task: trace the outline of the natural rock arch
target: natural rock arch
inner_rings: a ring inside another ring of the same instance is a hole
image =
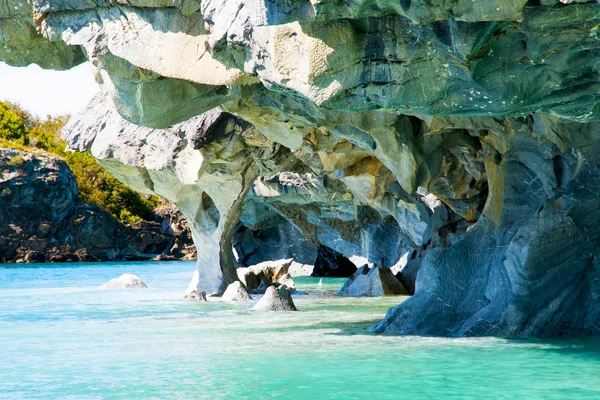
[[[597,226],[599,115],[597,58],[600,40],[597,34],[600,6],[597,2],[505,2],[439,1],[435,7],[424,1],[336,2],[267,2],[260,0],[154,1],[136,0],[122,6],[111,0],[84,4],[68,0],[34,1],[35,27],[49,40],[44,57],[31,43],[46,43],[27,22],[28,4],[18,0],[19,12],[12,14],[0,6],[0,26],[5,32],[0,58],[18,66],[31,61],[62,68],[81,62],[81,50],[92,63],[103,94],[66,131],[71,148],[90,151],[114,174],[137,190],[157,193],[175,202],[189,219],[199,251],[197,280],[189,287],[219,295],[235,278],[231,247],[238,221],[250,228],[266,222],[252,215],[257,210],[295,226],[308,238],[348,256],[357,253],[377,262],[391,263],[402,252],[411,252],[410,271],[418,270],[414,297],[392,310],[374,330],[385,333],[452,335],[568,335],[597,334],[600,329],[599,273],[595,252],[600,236]],[[16,23],[28,30],[24,41],[8,28]]]

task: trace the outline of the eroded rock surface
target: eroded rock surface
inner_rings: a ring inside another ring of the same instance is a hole
[[[278,286],[280,287],[271,286],[267,288],[265,293],[261,300],[251,309],[258,311],[297,311],[291,295],[290,289],[284,285]]]
[[[362,297],[360,296],[373,297],[399,295],[407,295],[409,294],[400,281],[395,276],[389,268],[380,266],[374,266],[370,268],[366,265],[361,267],[348,279],[344,285],[336,294],[337,296],[352,297]]]
[[[83,203],[79,198],[76,179],[64,160],[54,156],[0,148],[0,262],[50,262],[83,261],[147,260],[159,257],[166,257],[180,259],[194,256],[195,251],[190,251],[182,245],[186,243],[185,236],[189,234],[180,223],[181,230],[176,232],[170,229],[170,225],[151,221],[143,221],[127,226],[116,220],[110,213],[94,204]],[[178,214],[175,210],[157,210],[163,218],[176,219]]]
[[[228,286],[223,295],[222,298],[223,301],[243,301],[252,300],[247,290],[244,286],[240,281],[235,281]]]
[[[163,196],[176,203],[189,222],[198,251],[198,268],[188,290],[220,294],[238,278],[235,268],[269,260],[269,248],[278,259],[292,258],[303,264],[323,246],[349,258],[390,267],[408,253],[407,264],[398,276],[413,297],[390,311],[375,331],[391,334],[462,335],[583,335],[600,333],[600,266],[596,263],[600,233],[596,219],[600,175],[598,158],[600,107],[598,70],[600,4],[595,1],[477,1],[311,1],[275,2],[259,0],[154,0],[77,2],[69,0],[33,0],[35,26],[47,38],[82,49],[95,68],[102,93],[65,131],[72,149],[89,150],[108,169],[134,189]],[[22,48],[14,35],[1,36],[5,47]],[[0,11],[2,25],[17,18]]]
[[[195,289],[185,294],[184,299],[188,301],[202,302],[206,302],[207,300],[207,296],[206,292],[201,290]]]
[[[339,253],[333,250],[323,246],[320,246],[319,250],[312,274],[312,276],[321,277],[348,277],[355,273],[357,269],[356,265]]]

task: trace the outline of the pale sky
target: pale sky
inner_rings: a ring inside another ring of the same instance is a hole
[[[91,67],[87,62],[68,71],[57,71],[43,70],[34,64],[24,68],[10,67],[0,61],[0,99],[18,103],[25,109],[42,117],[48,115],[75,114],[82,109],[98,90],[97,85],[93,79]]]

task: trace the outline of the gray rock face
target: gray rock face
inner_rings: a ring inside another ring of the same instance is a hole
[[[45,39],[41,33],[36,30],[34,23],[40,23],[45,17],[44,13],[37,13],[32,16],[32,8],[26,0],[3,0],[0,4],[0,60],[10,65],[21,67],[34,63],[46,69],[63,70],[68,69],[85,61],[85,56],[79,47],[68,46],[63,42],[51,42]]]
[[[90,149],[103,165],[131,187],[174,200],[188,220],[198,249],[198,267],[189,289],[220,295],[237,277],[236,268],[269,259],[266,244],[273,243],[273,254],[302,262],[322,245],[348,258],[359,256],[380,266],[393,266],[406,252],[411,256],[399,277],[414,296],[391,311],[374,330],[385,333],[440,335],[583,335],[600,333],[598,245],[600,238],[596,215],[600,177],[598,158],[600,111],[598,61],[600,4],[593,1],[420,1],[284,2],[225,0],[189,1],[153,0],[77,2],[70,0],[33,1],[36,25],[45,36],[83,49],[93,63],[104,94],[82,116],[74,118],[65,133],[72,149]],[[17,35],[0,35],[8,48],[20,48]],[[382,270],[355,277],[367,283]],[[0,24],[20,18],[3,12]]]
[[[333,250],[323,246],[320,246],[319,250],[312,274],[312,276],[321,277],[348,277],[355,273],[357,269],[355,265],[341,254]]]
[[[483,215],[476,224],[446,251],[433,251],[425,256],[417,278],[415,295],[404,304],[390,310],[384,320],[374,328],[379,332],[466,336],[481,335],[553,336],[597,334],[599,269],[596,264],[596,248],[600,235],[594,221],[597,198],[592,191],[600,182],[596,153],[600,143],[596,123],[578,124],[536,116],[528,126],[539,139],[560,132],[562,138],[540,144],[536,136],[523,134],[506,135],[502,153],[491,153],[486,161],[486,169],[495,173],[489,174],[490,192]],[[567,143],[577,146],[577,151],[567,147]],[[506,127],[507,132],[518,127]]]
[[[277,280],[277,283],[281,284],[279,285],[284,285],[290,289],[293,290],[297,289],[296,288],[295,283],[293,280],[292,276],[288,273],[289,274],[286,274]]]
[[[264,290],[275,282],[277,282],[287,276],[289,276],[288,271],[292,262],[291,258],[287,260],[267,261],[250,267],[237,269],[237,274],[239,279],[249,290],[258,289],[259,292],[264,293]]]
[[[161,232],[170,236],[173,242],[168,257],[177,259],[188,260],[195,260],[197,257],[197,251],[194,244],[188,221],[184,217],[176,206],[172,205],[160,207],[153,210],[153,221],[160,223]]]
[[[227,287],[222,297],[222,301],[245,301],[252,300],[246,288],[239,281],[235,281]]]
[[[186,258],[186,250],[173,251],[179,238],[190,232],[182,229],[178,236],[172,231],[155,222],[142,221],[130,226],[123,225],[105,210],[93,204],[82,203],[79,198],[76,179],[64,160],[53,156],[0,148],[0,262],[48,262],[118,260],[148,260],[162,255],[177,258]],[[22,158],[23,162],[14,162]]]
[[[294,277],[311,276],[314,266],[312,265],[302,264],[295,262],[293,262],[288,271],[290,276]]]
[[[268,287],[264,295],[261,299],[252,309],[258,311],[297,311],[295,306],[289,289],[284,285],[277,287],[272,286]]]
[[[136,289],[147,288],[147,286],[140,278],[135,275],[131,274],[124,274],[119,277],[111,280],[100,287],[103,289]]]
[[[372,297],[398,295],[408,295],[408,292],[401,283],[387,267],[375,266],[371,268],[366,265],[357,270],[348,280],[340,290],[336,294],[337,296],[352,297],[359,297],[363,296]]]
[[[190,301],[202,302],[206,302],[207,301],[207,297],[206,292],[197,289],[191,291],[184,296],[184,299]]]

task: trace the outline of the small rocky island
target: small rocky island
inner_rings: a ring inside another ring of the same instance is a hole
[[[64,132],[71,150],[91,152],[101,164],[131,188],[174,201],[188,221],[198,250],[197,269],[188,291],[220,296],[238,277],[235,263],[250,264],[291,257],[300,263],[326,248],[347,259],[360,258],[375,265],[361,270],[356,282],[388,279],[378,268],[395,266],[403,256],[407,262],[390,291],[404,290],[415,295],[390,311],[374,330],[381,333],[451,336],[572,336],[600,334],[600,228],[595,215],[600,206],[600,108],[598,63],[600,8],[598,1],[518,0],[363,1],[167,0],[104,1],[40,0],[11,0],[0,9],[0,59],[14,66],[36,63],[45,68],[66,69],[89,59],[102,92],[82,114],[72,119]]]

